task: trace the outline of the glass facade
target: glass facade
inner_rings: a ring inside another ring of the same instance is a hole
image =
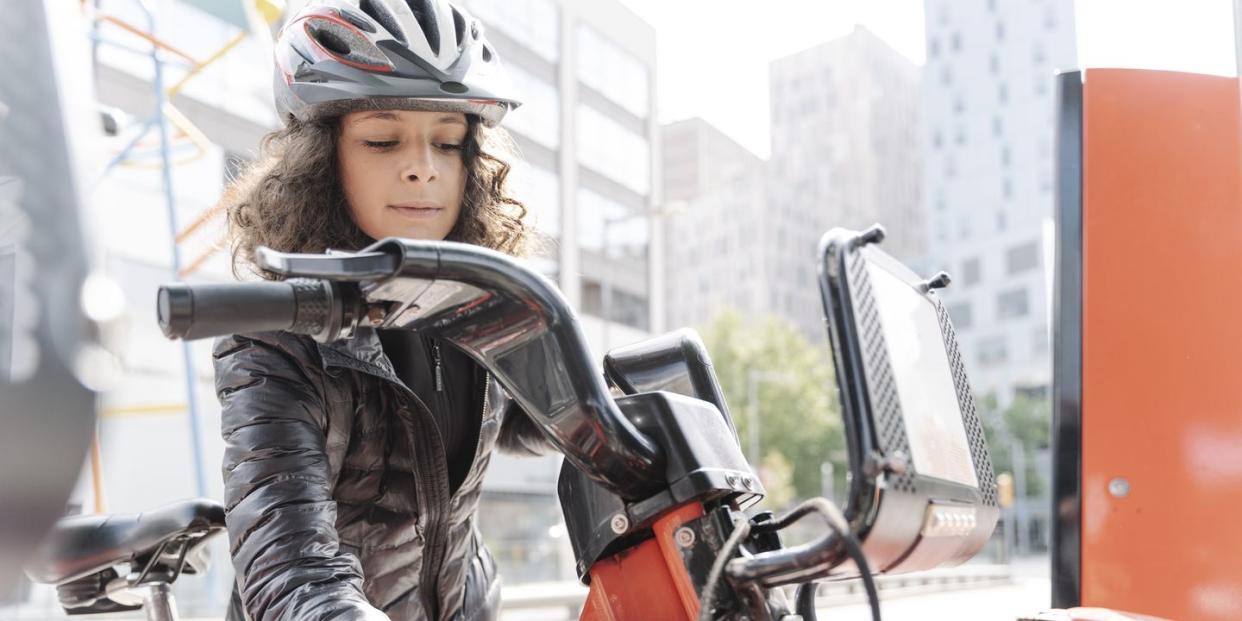
[[[480,502],[479,523],[485,541],[497,562],[499,572],[506,584],[559,581],[573,569],[562,565],[572,562],[572,558],[566,559],[562,552],[566,535],[559,505],[549,494],[539,494],[493,491],[483,495]]]
[[[504,33],[544,59],[555,63],[559,58],[559,13],[557,5],[549,0],[470,0],[466,7],[477,16],[489,28],[494,28]]]
[[[513,164],[509,179],[510,186],[514,196],[522,202],[527,211],[527,218],[534,226],[536,234],[533,247],[528,258],[544,274],[555,279],[559,271],[558,250],[562,237],[560,187],[560,177],[554,172],[518,159]]]
[[[638,260],[646,261],[650,237],[650,223],[642,212],[636,212],[619,203],[591,190],[580,188],[577,194],[578,224],[579,245],[582,251],[605,255],[610,259]]]
[[[650,105],[649,71],[645,65],[589,26],[580,23],[576,31],[577,76],[580,81],[603,95],[637,117],[644,118],[648,116]]]
[[[557,149],[560,145],[560,96],[555,86],[529,73],[514,63],[507,63],[506,68],[523,104],[505,117],[505,127],[549,149]]]
[[[613,119],[589,106],[580,104],[577,108],[577,136],[576,145],[581,163],[619,183],[638,194],[646,194],[650,191],[651,179],[651,160],[649,143],[645,137],[635,133]]]
[[[650,221],[644,212],[631,209],[597,192],[581,188],[577,191],[578,239],[582,257],[582,271],[583,277],[581,309],[586,313],[608,318],[616,322],[642,329],[649,328],[648,308],[648,257],[650,242]]]

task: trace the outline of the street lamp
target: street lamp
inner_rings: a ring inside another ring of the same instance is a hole
[[[767,371],[751,368],[747,372],[748,430],[748,447],[749,459],[753,468],[757,468],[760,462],[760,427],[758,401],[758,387],[760,382],[788,382],[792,380],[792,376],[788,373]]]

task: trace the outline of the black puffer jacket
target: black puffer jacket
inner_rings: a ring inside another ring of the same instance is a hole
[[[222,432],[226,444],[224,470],[227,524],[237,584],[228,618],[254,620],[323,620],[466,621],[496,617],[500,589],[494,563],[475,525],[481,482],[494,447],[535,455],[551,449],[541,434],[491,377],[474,364],[478,397],[463,416],[481,416],[477,447],[468,474],[455,492],[450,493],[445,455],[430,410],[398,379],[375,331],[361,328],[355,337],[324,345],[287,331],[220,338],[214,348],[217,395],[222,406]]]

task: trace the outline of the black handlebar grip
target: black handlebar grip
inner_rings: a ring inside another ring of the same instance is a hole
[[[160,327],[167,338],[191,340],[240,333],[286,330],[313,335],[326,329],[333,315],[333,293],[330,283],[318,280],[292,279],[287,281],[219,284],[176,284],[161,286],[158,293],[157,311]]]

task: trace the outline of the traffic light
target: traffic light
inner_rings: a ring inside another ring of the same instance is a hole
[[[1007,508],[1013,505],[1014,501],[1014,484],[1012,475],[1007,472],[997,475],[997,486],[999,503],[1001,507]]]

